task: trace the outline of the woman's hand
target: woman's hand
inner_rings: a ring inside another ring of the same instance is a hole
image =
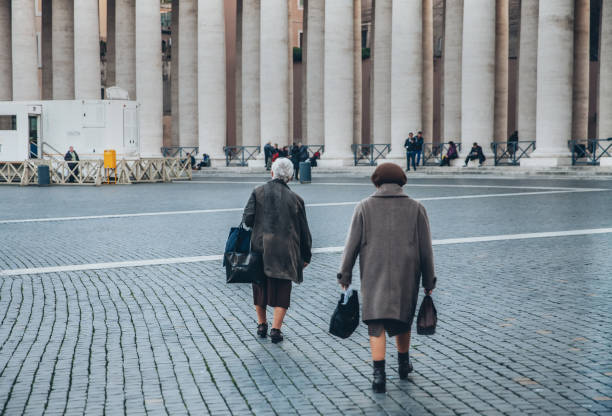
[[[349,285],[344,285],[346,284],[339,283],[342,290],[345,291],[348,289]]]
[[[310,263],[304,262],[303,268],[306,268],[309,264]]]
[[[433,289],[429,289],[429,290],[425,288],[424,289],[424,293],[427,295],[431,295],[433,291]]]

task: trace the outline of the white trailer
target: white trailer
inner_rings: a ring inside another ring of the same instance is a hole
[[[32,158],[41,158],[45,156],[62,157],[72,145],[82,159],[102,159],[104,150],[115,149],[118,159],[136,159],[141,154],[138,123],[138,105],[136,101],[118,100],[51,100],[21,102],[11,101],[0,102],[0,161],[22,161]]]

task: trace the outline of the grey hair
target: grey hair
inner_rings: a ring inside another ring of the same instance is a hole
[[[272,165],[271,169],[274,175],[274,179],[280,179],[287,183],[293,178],[294,171],[292,162],[286,158],[278,158]]]

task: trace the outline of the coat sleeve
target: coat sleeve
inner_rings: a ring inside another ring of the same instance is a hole
[[[352,271],[362,243],[363,227],[363,218],[360,203],[355,209],[342,256],[340,272],[337,275],[338,282],[345,285],[350,285],[352,281]]]
[[[421,272],[422,280],[422,286],[428,290],[434,289],[436,285],[436,280],[434,268],[434,262],[432,242],[428,217],[424,207],[420,205],[417,222]]]
[[[244,210],[243,215],[243,223],[248,227],[253,227],[255,221],[256,205],[256,200],[255,191],[253,191]]]
[[[303,200],[299,200],[298,216],[300,237],[300,250],[303,261],[307,263],[311,263],[312,251],[311,253],[312,246],[312,242],[311,233],[310,233],[306,215],[305,206]]]

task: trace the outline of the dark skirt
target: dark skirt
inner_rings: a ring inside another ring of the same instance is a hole
[[[252,284],[253,290],[254,305],[264,307],[268,306],[275,307],[280,307],[288,309],[290,305],[290,297],[292,285],[292,280],[278,279],[266,277],[266,281],[261,286],[257,284]]]
[[[390,319],[380,319],[376,320],[370,320],[365,323],[368,325],[368,336],[379,337],[382,333],[385,329],[389,337],[393,337],[397,335],[400,335],[411,331],[411,323],[406,323],[401,321]]]

